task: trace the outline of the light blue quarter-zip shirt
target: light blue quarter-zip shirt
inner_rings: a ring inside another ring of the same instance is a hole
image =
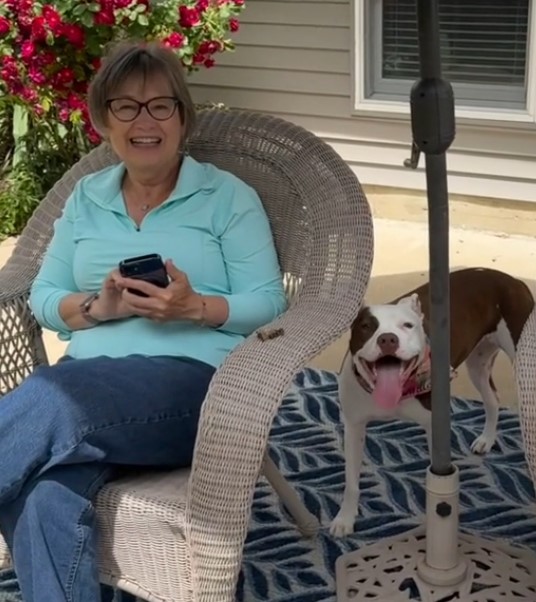
[[[184,356],[195,358],[217,367],[231,350],[257,328],[277,317],[287,307],[281,273],[269,223],[260,199],[254,189],[230,173],[187,156],[183,161],[176,187],[167,200],[147,214],[139,228],[127,213],[121,189],[125,166],[120,163],[80,179],[67,201],[62,216],[55,222],[53,237],[31,290],[30,305],[39,323],[44,327],[57,332],[62,340],[69,340],[66,353],[76,358],[87,358],[102,355],[122,357],[130,354]],[[99,291],[107,276],[124,258],[159,252],[163,259],[171,259],[178,268],[186,273],[194,290],[205,295],[220,295],[226,298],[229,306],[228,320],[219,328],[209,328],[187,321],[159,323],[140,317],[102,323],[93,328],[71,331],[59,314],[60,300],[70,293]]]

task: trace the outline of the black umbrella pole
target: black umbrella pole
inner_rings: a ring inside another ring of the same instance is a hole
[[[421,78],[414,85],[411,92],[411,113],[414,144],[425,154],[428,202],[430,292],[430,328],[432,367],[431,375],[432,393],[432,430],[431,471],[437,475],[447,475],[452,473],[450,438],[450,304],[449,281],[449,218],[446,153],[455,138],[455,122],[454,99],[452,88],[448,82],[442,78],[441,68],[438,0],[417,0],[417,8]]]

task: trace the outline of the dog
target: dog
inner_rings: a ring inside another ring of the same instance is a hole
[[[431,400],[429,328],[429,282],[402,297],[386,304],[363,306],[351,326],[349,345],[339,375],[339,393],[344,434],[345,486],[341,508],[329,527],[331,534],[338,537],[352,533],[358,512],[359,485],[367,423],[372,420],[402,419],[416,422],[425,429],[429,451],[431,447]],[[497,354],[501,349],[514,362],[517,344],[523,328],[534,306],[534,297],[525,283],[503,272],[482,268],[468,268],[450,273],[450,357],[451,379],[459,366],[465,363],[470,378],[480,395],[485,409],[485,424],[482,432],[472,444],[472,453],[486,454],[495,443],[499,408],[499,401],[491,373]]]

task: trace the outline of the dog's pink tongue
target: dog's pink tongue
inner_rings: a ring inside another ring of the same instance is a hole
[[[372,395],[377,404],[384,408],[389,409],[396,407],[402,397],[403,391],[403,383],[399,365],[392,366],[385,366],[377,367],[376,380],[375,386]]]

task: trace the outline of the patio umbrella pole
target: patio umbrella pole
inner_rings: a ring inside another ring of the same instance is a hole
[[[450,366],[449,217],[446,152],[455,138],[455,115],[453,90],[449,82],[442,79],[441,66],[438,0],[417,0],[417,11],[421,78],[414,85],[411,92],[411,114],[414,145],[425,155],[428,204],[430,293],[430,326],[432,405],[432,438],[431,461],[426,480],[426,553],[417,566],[420,578],[434,585],[447,586],[461,582],[466,576],[467,564],[460,555],[458,537],[459,524],[458,515],[459,477],[457,468],[451,463]]]
[[[454,95],[451,86],[441,75],[438,0],[416,0],[417,6],[420,64],[420,77],[411,90],[411,116],[413,140],[411,158],[404,162],[406,167],[417,168],[420,152],[425,154],[428,205],[430,293],[430,324],[432,404],[432,422],[431,463],[426,474],[426,521],[424,526],[387,538],[341,555],[336,561],[337,602],[400,602],[419,599],[423,602],[444,602],[448,600],[510,602],[515,599],[535,601],[534,578],[536,571],[536,556],[528,550],[461,532],[459,528],[459,473],[451,458],[449,239],[449,217],[446,154],[455,137]]]

